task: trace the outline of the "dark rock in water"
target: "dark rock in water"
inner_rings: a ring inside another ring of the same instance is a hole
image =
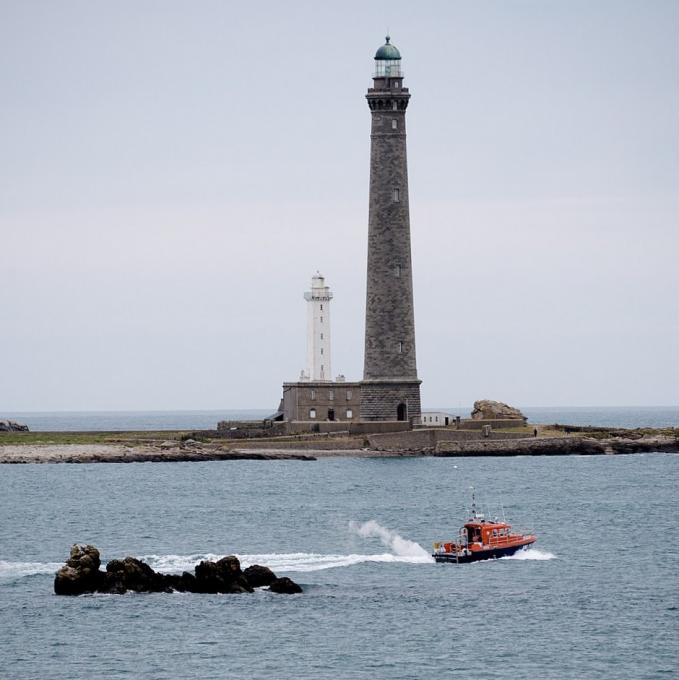
[[[128,556],[122,560],[111,560],[106,567],[106,592],[117,593],[123,593],[129,590],[137,592],[168,592],[172,590],[171,586],[167,583],[166,576],[156,572],[147,564],[133,557]]]
[[[77,544],[72,547],[68,561],[56,574],[54,584],[55,593],[59,595],[77,595],[95,592],[121,594],[128,591],[141,592],[170,592],[174,591],[221,594],[254,592],[254,587],[281,582],[276,592],[302,592],[301,588],[288,579],[278,579],[270,569],[256,565],[243,572],[237,557],[228,556],[216,561],[201,561],[195,568],[195,575],[185,571],[181,575],[156,573],[149,565],[133,557],[108,561],[105,572],[100,570],[101,562],[99,552],[94,546]]]
[[[288,577],[281,577],[283,578],[278,578],[269,585],[269,590],[276,593],[287,594],[297,594],[303,592],[302,588]]]
[[[249,584],[241,570],[239,560],[234,556],[227,556],[216,562],[202,561],[195,567],[196,592],[211,593],[232,593],[253,592],[253,588]]]
[[[0,420],[0,432],[28,432],[29,430],[28,426],[9,420]]]
[[[94,546],[75,544],[71,549],[69,558],[66,563],[55,575],[54,588],[56,594],[69,595],[76,595],[99,590],[105,580],[104,575],[99,569],[101,563],[99,551]]]
[[[253,565],[246,568],[243,573],[249,584],[254,588],[265,586],[268,586],[276,580],[277,578],[273,571],[267,567],[258,565]]]

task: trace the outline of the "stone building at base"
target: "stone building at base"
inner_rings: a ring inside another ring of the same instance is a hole
[[[361,395],[361,384],[357,382],[325,381],[304,381],[283,384],[283,418],[287,421],[321,422],[326,421],[355,422],[360,420]]]

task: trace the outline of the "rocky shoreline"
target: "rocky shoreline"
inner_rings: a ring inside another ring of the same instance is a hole
[[[0,464],[81,463],[184,462],[251,460],[287,460],[310,461],[330,457],[398,457],[531,456],[606,455],[649,453],[679,453],[679,435],[655,434],[636,434],[626,431],[612,437],[595,437],[589,432],[584,436],[566,435],[562,436],[462,441],[441,441],[432,446],[414,446],[404,437],[401,443],[398,437],[382,447],[361,446],[361,440],[352,441],[353,447],[348,446],[349,442],[330,439],[322,442],[308,441],[287,442],[261,439],[244,448],[242,441],[237,448],[227,448],[208,442],[204,443],[191,441],[189,446],[179,441],[133,446],[113,444],[26,444],[0,445]]]
[[[279,452],[204,448],[200,447],[179,447],[148,446],[133,447],[117,445],[87,444],[28,444],[0,446],[0,464],[91,463],[189,462],[194,462],[222,460],[290,460],[312,461],[316,458],[308,453],[283,451]]]
[[[181,575],[160,573],[153,570],[149,565],[134,557],[110,560],[103,572],[101,568],[100,552],[92,545],[73,544],[69,558],[64,566],[55,574],[54,590],[57,595],[74,596],[93,593],[122,594],[129,591],[144,593],[157,592],[179,592],[225,594],[252,593],[257,588],[266,587],[272,592],[284,594],[295,594],[304,592],[300,586],[287,577],[278,578],[267,566],[253,565],[243,570],[237,557],[231,555],[216,561],[202,561],[195,566],[193,573],[184,571]]]

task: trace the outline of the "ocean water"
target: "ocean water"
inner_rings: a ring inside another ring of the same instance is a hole
[[[648,455],[439,459],[328,459],[316,461],[241,461],[186,463],[0,466],[0,679],[59,679],[312,678],[668,678],[678,675],[679,595],[677,529],[679,455]],[[140,594],[57,597],[52,592],[53,575],[75,541],[97,544],[105,560],[130,554],[146,558],[156,569],[179,572],[205,557],[239,554],[244,564],[259,562],[301,583],[305,593],[288,597],[261,591],[247,595]],[[430,542],[453,536],[463,519],[472,484],[481,506],[503,510],[515,526],[535,529],[537,546],[517,557],[457,566],[431,563]]]
[[[32,431],[106,431],[214,429],[220,420],[237,420],[262,419],[272,414],[272,409],[248,409],[244,410],[169,411],[53,412],[0,412],[0,419],[9,418],[27,424]],[[679,406],[669,407],[521,407],[530,422],[552,424],[592,425],[614,427],[658,427],[679,426]],[[436,409],[469,418],[471,407]]]

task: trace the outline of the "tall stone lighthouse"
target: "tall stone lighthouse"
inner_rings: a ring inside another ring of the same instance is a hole
[[[373,84],[366,96],[372,117],[371,136],[368,248],[364,371],[361,387],[361,420],[384,421],[418,419],[421,413],[420,382],[417,375],[414,318],[406,148],[406,110],[411,95],[404,86],[400,52],[386,36],[387,42],[376,51]]]

